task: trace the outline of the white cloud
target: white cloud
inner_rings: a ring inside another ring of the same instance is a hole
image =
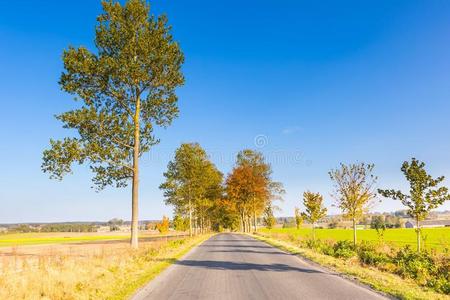
[[[290,126],[292,127],[287,127],[282,130],[282,134],[285,135],[293,134],[298,132],[302,130],[303,129],[299,126]]]

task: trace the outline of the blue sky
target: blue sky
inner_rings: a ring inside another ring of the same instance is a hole
[[[326,172],[341,162],[363,161],[375,163],[380,187],[408,189],[400,169],[401,163],[413,156],[426,162],[431,175],[450,175],[450,2],[444,1],[200,1],[170,1],[156,0],[151,2],[153,14],[167,13],[175,37],[180,43],[187,59],[184,68],[186,83],[179,91],[180,116],[168,130],[157,130],[161,143],[142,159],[140,211],[141,219],[157,219],[173,210],[164,205],[162,194],[157,188],[163,179],[162,174],[175,149],[183,142],[197,141],[207,150],[218,167],[225,173],[230,172],[236,151],[249,147],[261,150],[272,164],[276,180],[283,182],[287,191],[280,215],[292,215],[294,206],[300,206],[301,193],[306,189],[324,193],[327,204],[331,204],[331,183]],[[76,167],[74,174],[60,182],[51,180],[40,171],[42,153],[51,137],[58,138],[68,134],[52,116],[75,106],[72,97],[60,91],[57,81],[62,70],[61,53],[68,45],[93,47],[95,19],[102,9],[98,0],[74,1],[1,1],[0,18],[0,141],[0,156],[3,170],[0,174],[0,223],[39,221],[107,220],[113,217],[130,218],[130,191],[111,188],[97,194],[92,188],[88,167]],[[385,199],[375,211],[391,211],[401,208],[400,203]],[[449,202],[441,209],[450,209]]]

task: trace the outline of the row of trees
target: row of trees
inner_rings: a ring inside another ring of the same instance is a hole
[[[353,242],[355,247],[357,242],[357,235],[356,226],[358,222],[369,209],[374,205],[378,194],[388,198],[401,201],[407,208],[408,215],[414,219],[416,223],[417,243],[417,251],[419,252],[421,248],[421,227],[420,222],[426,218],[431,211],[450,199],[450,195],[447,188],[443,186],[439,186],[444,179],[444,175],[435,179],[425,171],[425,163],[412,158],[411,162],[405,161],[402,165],[401,170],[404,174],[410,185],[410,191],[408,195],[398,190],[390,189],[375,189],[377,178],[373,173],[374,165],[362,163],[349,165],[341,164],[339,168],[330,171],[329,175],[334,184],[334,189],[332,195],[335,200],[335,206],[342,210],[343,216],[353,221]],[[305,220],[312,224],[313,232],[313,237],[315,238],[314,228],[316,223],[325,216],[327,211],[323,203],[323,197],[318,193],[313,193],[308,191],[303,194],[303,203],[306,211],[300,214],[298,207],[295,211],[295,217],[298,228],[303,220]]]
[[[69,48],[62,53],[64,69],[59,82],[61,89],[77,98],[80,107],[57,116],[64,128],[73,129],[78,133],[59,140],[50,140],[50,148],[44,151],[42,169],[53,178],[62,179],[64,175],[71,173],[73,164],[87,163],[94,174],[93,183],[99,190],[109,186],[124,187],[131,183],[131,245],[136,249],[138,245],[138,212],[139,162],[143,154],[160,141],[153,135],[155,126],[168,127],[178,115],[176,89],[185,83],[181,68],[185,59],[179,45],[173,38],[165,16],[156,17],[150,14],[150,6],[143,0],[130,0],[123,4],[116,1],[102,1],[103,13],[97,18],[98,22],[95,31],[95,51],[89,51],[86,47]],[[207,159],[206,153],[198,146],[183,146],[178,156],[187,155],[195,160],[176,158],[166,173],[167,180],[161,187],[165,192],[166,202],[175,206],[176,214],[183,217],[188,216],[190,232],[223,226],[231,228],[238,223],[243,231],[249,231],[257,218],[263,213],[265,222],[273,223],[273,211],[277,208],[271,204],[283,191],[281,184],[272,181],[270,166],[266,164],[259,153],[248,151],[241,152],[234,169],[224,182],[223,174]],[[432,179],[423,169],[423,164],[413,159],[411,164],[405,162],[402,170],[411,184],[411,192],[406,194],[393,190],[380,190],[379,194],[402,201],[411,216],[415,218],[418,226],[428,212],[449,198],[446,187],[436,188],[443,178]],[[373,188],[374,178],[371,174],[374,165],[354,164],[329,172],[335,184],[338,205],[349,218],[356,222],[375,195]],[[418,247],[420,250],[420,231],[418,231]],[[356,244],[356,230],[354,240]]]
[[[238,153],[235,166],[229,175],[224,179],[223,175],[210,160],[205,150],[197,143],[183,144],[177,149],[173,160],[169,162],[167,170],[164,174],[166,181],[159,186],[163,190],[166,204],[174,206],[175,217],[173,222],[178,226],[184,226],[184,220],[188,220],[188,226],[190,234],[201,233],[211,229],[217,230],[221,228],[237,229],[238,226],[241,231],[248,232],[257,229],[257,220],[266,210],[271,208],[274,200],[281,199],[281,195],[284,191],[281,183],[273,181],[271,177],[272,171],[270,165],[265,162],[262,154],[252,150],[244,150]]]

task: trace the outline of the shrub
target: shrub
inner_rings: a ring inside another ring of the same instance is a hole
[[[328,240],[326,241],[321,242],[319,250],[322,253],[326,255],[333,256],[334,256],[335,253],[334,250],[335,241]]]
[[[433,274],[437,274],[437,269],[432,257],[426,252],[417,253],[416,251],[411,250],[409,245],[398,251],[394,261],[397,265],[397,273],[405,277],[413,278],[421,284],[424,285],[430,280]]]
[[[358,247],[357,251],[358,257],[361,263],[369,265],[378,266],[379,266],[386,263],[390,261],[390,258],[384,253],[377,251],[375,244],[369,242],[363,241]]]
[[[308,239],[307,239],[304,241],[304,245],[308,248],[313,249],[317,249],[320,245],[321,241],[320,240]]]
[[[333,256],[340,258],[349,258],[355,256],[356,252],[355,254],[353,243],[349,241],[343,240],[341,240],[336,243],[333,248],[334,252],[334,254]]]

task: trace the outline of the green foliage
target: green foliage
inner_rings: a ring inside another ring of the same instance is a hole
[[[273,228],[275,226],[276,222],[276,220],[273,214],[273,209],[271,205],[269,205],[265,208],[264,213],[263,221],[265,226],[269,229]]]
[[[410,184],[410,194],[407,195],[398,190],[386,190],[378,189],[379,193],[386,197],[401,201],[408,209],[408,214],[412,217],[419,221],[424,219],[432,209],[435,209],[446,201],[450,199],[450,195],[446,187],[437,187],[445,178],[441,176],[434,179],[424,170],[425,163],[421,162],[414,158],[413,157],[411,163],[405,161],[402,166],[401,170]]]
[[[385,190],[379,189],[378,192],[385,197],[391,198],[395,200],[400,200],[404,206],[408,208],[407,213],[416,220],[417,230],[417,251],[421,250],[420,241],[420,222],[426,218],[430,211],[443,204],[445,201],[450,200],[450,195],[446,187],[437,187],[444,181],[444,176],[441,176],[434,179],[428,174],[424,168],[426,164],[412,157],[411,163],[405,161],[402,165],[401,170],[410,184],[410,191],[409,195],[405,194],[398,190]]]
[[[92,224],[46,224],[42,226],[41,227],[39,231],[42,232],[96,232],[97,230],[97,226]]]
[[[378,252],[377,249],[377,245],[371,242],[363,241],[357,248],[357,252],[360,262],[367,265],[380,266],[385,263],[389,262],[390,258],[384,253]]]
[[[374,190],[374,186],[378,178],[372,174],[374,168],[373,164],[360,163],[360,164],[341,165],[339,169],[331,170],[329,173],[330,178],[334,183],[334,197],[336,200],[336,206],[340,208],[346,217],[352,220],[357,220],[362,217],[365,212],[369,209],[372,200],[376,195]]]
[[[426,248],[441,253],[450,253],[449,249],[450,247],[450,227],[443,227],[441,228],[422,228],[422,232],[428,236]],[[386,229],[384,233],[382,242],[393,246],[402,247],[406,245],[415,246],[416,240],[416,234],[414,229],[406,228],[399,229]],[[352,240],[352,230],[346,229],[319,229],[315,229],[317,238],[325,241],[328,240]],[[302,227],[301,229],[291,228],[281,229],[283,228],[275,228],[271,230],[262,229],[263,232],[268,232],[279,235],[293,235],[300,239],[307,239],[311,233],[311,229]],[[379,237],[375,229],[365,229],[363,230],[358,230],[358,236],[361,242],[366,241],[377,243],[381,243]]]
[[[383,216],[374,216],[371,221],[371,228],[376,230],[380,240],[383,238],[385,230],[386,230],[386,225]]]
[[[24,224],[20,224],[18,225],[17,225],[8,229],[8,233],[24,233],[37,232],[39,231],[35,228],[29,226],[29,225]]]
[[[410,247],[406,246],[399,251],[393,260],[397,266],[396,272],[401,276],[410,278],[414,279],[423,285],[427,285],[430,280],[438,275],[438,270],[437,266],[434,261],[432,256],[425,252],[418,253],[414,251],[412,251]]]
[[[362,217],[364,213],[368,211],[376,194],[374,187],[377,181],[377,177],[373,175],[374,164],[358,163],[360,164],[351,164],[349,165],[341,164],[339,169],[331,170],[329,173],[330,178],[334,183],[334,191],[333,195],[336,201],[336,206],[341,209],[345,217],[352,220],[354,225],[354,235],[353,242],[356,247],[356,222]]]
[[[376,229],[378,232],[378,230],[382,230],[386,229],[386,225],[384,219],[384,217],[380,215],[381,216],[374,216],[371,221],[371,223],[370,225],[372,229]]]
[[[308,191],[303,193],[303,203],[305,207],[305,212],[301,213],[301,216],[306,220],[313,225],[321,219],[326,216],[327,210],[323,205],[323,196],[318,193],[313,193]]]
[[[174,206],[176,214],[184,217],[188,217],[193,214],[200,219],[206,219],[210,217],[212,212],[215,201],[222,199],[223,190],[222,183],[223,177],[222,173],[218,171],[216,167],[209,159],[204,149],[197,143],[182,144],[176,151],[174,159],[168,163],[167,171],[164,174],[166,181],[159,186],[164,191],[165,203]]]
[[[431,252],[418,252],[412,251],[409,245],[404,247],[392,247],[378,242],[370,241],[364,241],[355,247],[351,241],[347,240],[340,240],[336,242],[331,240],[311,239],[302,240],[298,235],[293,234],[291,230],[284,230],[285,234],[281,234],[275,230],[271,230],[275,233],[277,239],[283,239],[287,241],[303,247],[312,249],[316,252],[342,259],[348,259],[356,256],[363,266],[372,266],[378,268],[383,271],[391,272],[399,275],[404,278],[410,278],[420,285],[428,287],[440,293],[446,294],[450,294],[450,258],[444,255]],[[330,232],[339,232],[339,230],[326,230]],[[399,230],[393,230],[392,231],[399,232]]]
[[[94,173],[93,183],[100,189],[108,185],[125,186],[136,171],[133,164],[133,153],[137,151],[139,157],[158,141],[153,134],[154,125],[167,127],[178,114],[177,99],[174,90],[185,82],[180,69],[184,59],[178,44],[172,38],[166,17],[162,16],[157,18],[149,15],[150,7],[142,0],[131,0],[122,6],[118,2],[106,1],[102,2],[104,13],[98,17],[95,42],[96,50],[92,52],[84,47],[75,48],[69,47],[63,54],[64,71],[59,82],[63,90],[81,100],[81,107],[57,116],[65,128],[77,130],[78,136],[57,141],[50,140],[51,148],[44,151],[42,169],[53,177],[60,179],[66,174],[71,172],[73,162],[88,163]]]
[[[342,240],[337,242],[336,243],[333,247],[334,252],[333,256],[341,258],[348,258],[352,257],[356,255],[355,250],[353,243],[349,241]]]
[[[172,222],[173,222],[173,226],[176,231],[187,231],[189,228],[189,219],[181,216],[177,214],[174,218]]]

